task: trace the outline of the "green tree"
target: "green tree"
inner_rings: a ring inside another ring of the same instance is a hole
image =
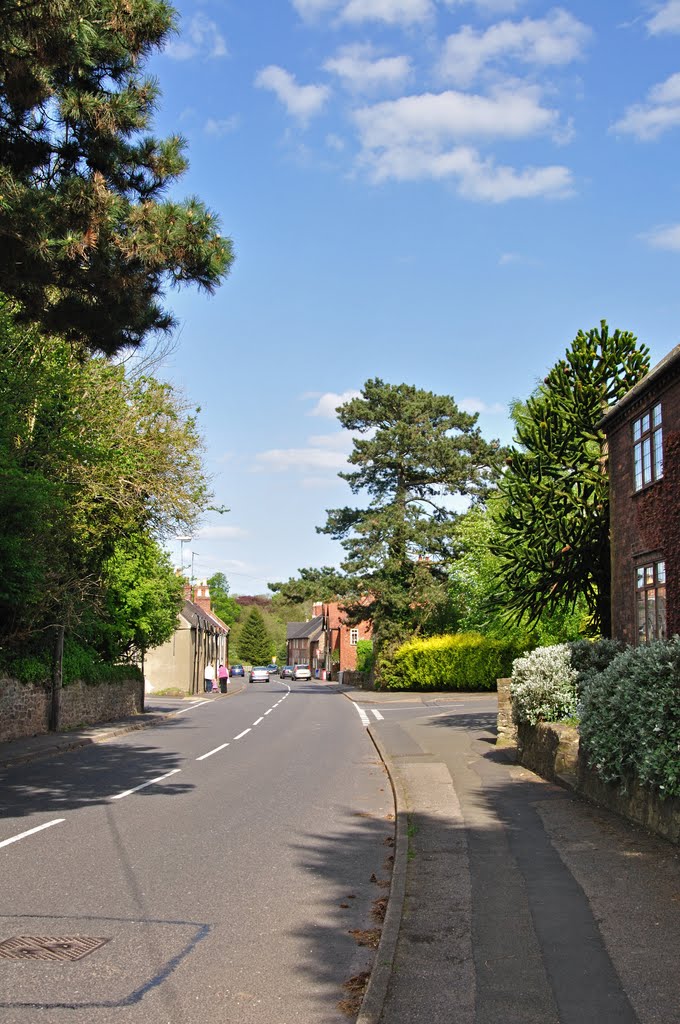
[[[287,611],[297,606],[297,615],[304,613],[310,617],[313,603],[320,601],[325,602],[342,598],[350,588],[349,582],[344,574],[332,567],[325,566],[318,568],[300,568],[298,577],[291,577],[288,581],[268,584],[269,589],[274,593],[273,606]]]
[[[104,563],[102,569],[102,582],[105,594],[104,606],[105,622],[104,631],[106,639],[108,660],[113,661],[125,656],[138,655],[169,640],[177,627],[177,616],[183,601],[183,581],[175,573],[167,555],[154,540],[146,535],[119,539],[112,554]]]
[[[610,576],[609,487],[604,433],[599,425],[604,412],[640,380],[649,369],[648,349],[629,332],[609,332],[605,320],[597,330],[580,331],[563,359],[559,360],[525,405],[515,406],[516,446],[509,456],[501,487],[505,500],[498,517],[499,535],[491,547],[500,560],[499,571],[504,587],[504,603],[518,616],[538,620],[543,613],[574,606],[583,598],[591,615],[594,629],[606,636],[610,634]]]
[[[229,594],[229,583],[224,573],[218,572],[208,578],[208,585],[213,609],[220,619],[231,627],[240,618],[241,610],[239,605]]]
[[[144,64],[176,28],[176,11],[162,0],[1,0],[0,5],[0,237],[0,289],[21,302],[20,316],[38,323],[43,331],[107,354],[138,344],[151,332],[168,332],[174,325],[173,317],[160,303],[165,286],[193,283],[211,293],[226,275],[234,258],[230,241],[220,235],[216,217],[195,197],[180,202],[165,198],[166,191],[186,171],[185,141],[177,135],[159,141],[148,133],[159,94],[157,83],[144,74]]]
[[[350,621],[372,620],[377,651],[423,629],[447,598],[447,567],[452,557],[451,530],[456,517],[449,499],[456,494],[479,500],[486,494],[493,479],[499,444],[485,442],[476,424],[477,416],[460,411],[452,397],[440,396],[405,384],[390,385],[377,378],[367,381],[360,395],[337,409],[342,427],[365,436],[355,439],[349,461],[357,469],[339,475],[348,482],[354,494],[366,493],[369,502],[363,507],[329,510],[326,526],[318,530],[342,541],[346,556],[341,568],[351,579],[354,598],[348,602]]]
[[[247,663],[257,665],[268,664],[274,652],[275,645],[268,631],[262,614],[257,607],[251,607],[238,637],[238,656]]]

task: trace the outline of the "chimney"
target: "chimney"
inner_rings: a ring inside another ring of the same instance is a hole
[[[314,602],[312,608],[312,617],[316,617],[323,614],[323,602]]]
[[[202,580],[194,587],[194,593],[193,602],[201,608],[204,612],[211,613],[211,600],[207,580]]]

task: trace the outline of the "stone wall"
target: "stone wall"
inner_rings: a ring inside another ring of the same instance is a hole
[[[497,679],[498,706],[497,729],[497,744],[505,746],[514,746],[517,742],[517,729],[512,718],[512,703],[510,690],[511,678]]]
[[[365,689],[374,689],[373,679],[370,674],[357,671],[353,671],[343,670],[339,675],[342,684],[356,688]]]
[[[133,715],[141,712],[141,682],[134,680],[118,683],[92,685],[76,682],[60,690],[60,710],[58,731],[64,731],[82,725],[95,724]],[[47,733],[49,729],[51,691],[49,687],[24,684],[12,679],[0,679],[0,742]]]
[[[577,728],[559,723],[542,723],[532,726],[524,722],[518,726],[517,761],[525,767],[547,779],[560,783],[599,805],[613,811],[623,817],[650,830],[674,843],[680,844],[680,798],[661,799],[656,793],[634,782],[629,783],[624,792],[620,785],[604,782],[593,769],[588,766],[584,752],[580,748],[579,736]]]

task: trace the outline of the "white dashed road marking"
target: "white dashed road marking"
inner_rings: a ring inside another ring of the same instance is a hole
[[[253,726],[255,726],[263,721],[263,716],[259,718],[253,723]]]
[[[367,727],[370,724],[368,716],[364,710],[355,704],[354,706],[360,717],[363,725]]]
[[[197,761],[201,761],[207,758],[229,746],[229,742],[226,742],[208,752],[196,758]]]
[[[122,799],[142,789],[157,783],[181,771],[181,769],[174,769],[169,772],[161,776],[155,778],[123,792],[115,795],[110,798],[113,800]]]
[[[251,731],[251,728],[247,728],[239,734],[233,738],[235,739],[233,740],[238,740],[245,736],[246,735]]]
[[[62,818],[63,819],[55,819],[17,835],[0,842],[0,848],[4,847],[44,830],[64,821],[66,820]]]
[[[374,716],[376,720],[384,720],[384,716],[377,710],[375,709],[371,709]]]

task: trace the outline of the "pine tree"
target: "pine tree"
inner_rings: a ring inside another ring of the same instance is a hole
[[[616,331],[610,335],[605,320],[598,330],[580,331],[563,359],[558,362],[525,405],[517,404],[515,412],[517,446],[509,457],[500,489],[506,500],[499,504],[498,533],[491,548],[501,559],[499,570],[507,609],[536,621],[541,615],[574,606],[583,596],[591,613],[593,628],[608,637],[610,630],[610,571],[609,492],[605,436],[599,425],[606,410],[644,376],[649,368],[649,351],[629,332]]]
[[[348,602],[351,622],[372,619],[377,648],[391,645],[423,627],[447,596],[447,568],[452,556],[452,525],[456,518],[448,500],[453,493],[482,499],[493,479],[499,444],[484,441],[476,424],[477,416],[460,411],[453,399],[404,384],[390,385],[377,378],[367,381],[360,395],[338,408],[338,416],[343,428],[369,436],[355,439],[349,461],[357,470],[338,474],[349,483],[353,494],[366,493],[370,499],[367,506],[329,510],[326,526],[317,530],[341,540],[347,556],[341,566],[355,589],[355,600]]]
[[[244,662],[254,665],[265,665],[270,662],[275,646],[267,630],[263,616],[257,607],[252,607],[246,618],[238,639],[238,655]]]
[[[174,326],[173,316],[159,304],[165,286],[193,283],[211,293],[228,271],[233,258],[230,241],[219,234],[216,218],[197,198],[170,202],[163,194],[186,171],[185,141],[178,135],[160,141],[147,134],[160,91],[153,79],[143,76],[144,63],[175,28],[176,11],[163,0],[0,0],[0,290],[19,301],[24,319],[38,323],[42,331],[110,355],[127,346],[138,346],[150,332],[166,332]]]

